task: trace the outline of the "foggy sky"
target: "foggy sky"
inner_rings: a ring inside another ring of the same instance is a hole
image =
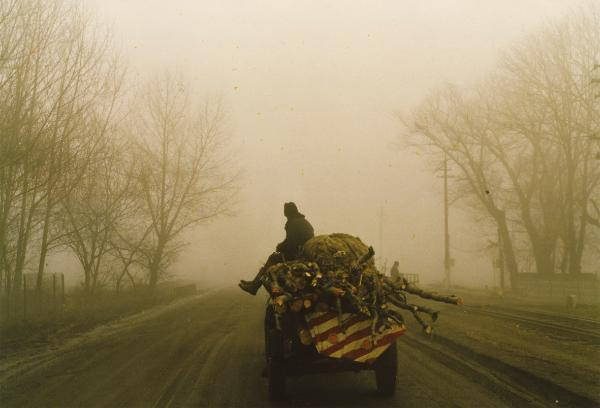
[[[562,15],[579,2],[542,0],[436,1],[298,1],[86,0],[100,21],[110,25],[132,71],[145,75],[175,68],[193,79],[195,89],[206,95],[221,95],[231,114],[230,125],[237,163],[244,171],[239,201],[234,215],[201,227],[189,237],[190,244],[175,269],[182,275],[228,281],[251,276],[283,237],[283,202],[295,201],[319,233],[344,232],[360,236],[366,243],[373,245],[381,262],[399,259],[402,271],[420,273],[424,282],[442,280],[443,238],[442,186],[413,152],[391,148],[402,130],[393,113],[410,109],[435,87],[447,82],[469,85],[490,71],[500,50],[548,20]],[[491,278],[491,260],[473,251],[486,244],[468,237],[478,228],[451,209],[452,254],[457,260],[453,278],[458,284],[488,283]],[[379,236],[379,209],[383,207],[383,240]]]

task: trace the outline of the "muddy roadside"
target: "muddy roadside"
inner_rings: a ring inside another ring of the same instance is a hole
[[[172,285],[158,288],[154,291],[140,289],[133,291],[116,294],[112,292],[97,294],[93,297],[84,297],[81,293],[75,292],[66,297],[64,305],[60,312],[40,318],[30,317],[26,319],[14,319],[10,321],[1,321],[0,326],[0,362],[17,354],[29,354],[48,349],[54,349],[58,348],[71,339],[85,334],[104,325],[110,325],[116,322],[125,321],[137,315],[142,315],[152,310],[158,310],[191,295],[204,293],[211,289],[197,286],[193,293],[188,293],[183,296],[175,292]]]
[[[512,296],[503,296],[479,290],[457,289],[452,291],[465,300],[464,307],[434,304],[441,312],[432,337],[427,340],[424,335],[418,337],[425,347],[431,346],[451,349],[465,360],[480,361],[499,377],[503,375],[520,380],[527,388],[551,395],[557,395],[556,400],[561,403],[560,398],[574,398],[580,396],[600,403],[600,321],[596,320],[599,310],[598,306],[580,305],[575,310],[569,310],[562,304],[541,304]]]

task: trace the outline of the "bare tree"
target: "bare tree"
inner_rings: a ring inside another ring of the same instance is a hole
[[[145,221],[152,228],[143,252],[148,273],[148,284],[154,287],[182,247],[181,234],[188,228],[211,219],[225,212],[231,203],[236,177],[228,168],[226,142],[225,113],[220,103],[196,102],[186,83],[167,74],[163,77],[149,82],[141,93],[138,113],[134,118],[132,130],[138,143],[139,176]]]
[[[587,222],[592,225],[596,227],[600,228],[600,209],[596,203],[592,198],[590,202],[593,207],[594,211],[594,212],[593,216],[589,210],[587,213]]]
[[[116,235],[111,243],[113,256],[118,262],[113,278],[116,292],[119,292],[123,286],[123,279],[127,276],[131,288],[135,289],[140,279],[135,272],[145,265],[144,254],[150,252],[146,247],[148,243],[148,239],[153,230],[152,225],[148,225],[140,227],[136,221],[140,219],[134,215],[114,231]]]
[[[27,0],[2,3],[0,10],[2,22],[0,26],[0,128],[2,135],[0,142],[0,184],[2,188],[0,211],[0,266],[6,291],[10,294],[11,288],[20,286],[22,272],[28,258],[31,240],[40,221],[39,212],[47,196],[45,186],[46,159],[51,149],[50,137],[56,124],[52,119],[59,103],[56,98],[56,82],[60,74],[56,60],[56,41],[62,38],[60,17],[68,15],[70,11],[57,2],[43,5],[40,1]]]
[[[489,86],[494,99],[491,107],[497,130],[489,139],[489,146],[509,176],[519,200],[522,221],[529,235],[533,253],[540,272],[554,272],[556,262],[563,272],[579,273],[587,235],[587,208],[600,186],[600,163],[595,159],[592,136],[598,132],[600,116],[599,106],[591,85],[594,63],[600,56],[600,8],[591,6],[578,10],[561,21],[550,24],[505,54],[501,64]],[[519,153],[511,148],[518,142],[521,146]]]
[[[124,163],[131,163],[126,166],[128,170],[126,176],[132,182],[128,184],[128,190],[123,209],[123,217],[114,226],[114,233],[111,240],[111,255],[116,260],[113,275],[116,292],[121,290],[124,278],[127,277],[130,285],[134,290],[142,279],[135,273],[144,268],[145,262],[144,254],[149,253],[151,245],[150,237],[153,232],[153,226],[149,219],[144,217],[145,202],[142,185],[139,178],[140,167],[138,162],[137,149],[130,145],[124,158]]]
[[[45,197],[37,278],[37,287],[40,288],[45,265],[45,259],[53,238],[50,234],[54,216],[62,199],[80,182],[89,162],[93,160],[96,142],[100,140],[93,131],[91,134],[87,131],[97,125],[102,133],[111,115],[120,82],[121,71],[116,60],[110,54],[110,44],[109,37],[97,32],[86,14],[79,8],[73,8],[68,26],[63,28],[65,37],[55,56],[59,74],[55,96],[56,104],[51,116],[53,123],[49,136],[50,146],[46,161]],[[101,103],[105,98],[109,99],[105,106]]]
[[[445,155],[458,171],[453,180],[456,190],[466,198],[471,199],[477,210],[485,212],[496,227],[506,267],[511,277],[512,282],[518,270],[516,257],[506,212],[507,201],[503,189],[504,177],[485,145],[485,132],[489,124],[485,112],[481,106],[465,99],[455,87],[448,87],[432,95],[407,119],[403,119],[405,125],[412,135],[419,137],[421,146],[430,157],[439,164]]]
[[[56,7],[52,7],[42,10],[38,1],[11,1],[0,4],[0,89],[0,175],[1,194],[0,213],[0,267],[6,292],[10,295],[11,289],[20,285],[22,271],[26,261],[33,228],[37,221],[36,215],[43,196],[41,164],[48,146],[40,138],[47,127],[45,122],[46,104],[50,103],[46,98],[53,74],[51,69],[41,69],[48,57],[45,53],[50,46],[57,13]]]
[[[62,213],[62,220],[61,229],[64,233],[61,241],[72,250],[81,264],[84,274],[84,291],[89,294],[94,292],[102,281],[102,276],[109,277],[108,273],[103,273],[106,260],[113,250],[112,244],[119,224],[123,222],[125,217],[129,216],[128,207],[130,188],[132,182],[123,159],[122,146],[114,141],[109,139],[103,149],[96,153],[92,162],[87,164],[87,171],[80,183],[70,193],[62,202],[61,209]]]
[[[600,163],[594,159],[591,135],[598,133],[598,104],[590,85],[593,62],[600,54],[600,15],[596,7],[580,10],[559,23],[552,24],[513,47],[505,54],[501,64],[483,84],[474,90],[461,91],[451,87],[430,96],[405,123],[422,145],[434,148],[428,152],[435,157],[436,152],[444,152],[460,171],[461,177],[454,180],[456,187],[468,197],[473,197],[497,224],[506,264],[513,278],[517,272],[518,264],[513,243],[524,242],[533,255],[538,273],[553,273],[558,265],[563,272],[577,273],[581,272],[581,261],[588,237],[587,226],[595,219],[588,214],[600,186]]]
[[[61,202],[80,181],[93,152],[88,126],[93,115],[108,117],[111,113],[100,110],[111,104],[98,104],[99,100],[109,99],[114,88],[110,86],[120,74],[116,60],[110,54],[110,38],[96,28],[81,6],[61,1],[22,0],[3,2],[0,6],[0,116],[0,186],[0,269],[6,291],[19,286],[25,266],[35,261],[37,265],[37,289],[40,290],[48,253],[54,245],[58,245],[61,232],[54,221]]]

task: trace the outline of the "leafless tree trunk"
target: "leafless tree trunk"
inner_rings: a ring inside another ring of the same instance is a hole
[[[600,111],[592,86],[592,73],[595,62],[600,58],[600,8],[590,5],[579,10],[560,21],[548,24],[543,30],[529,37],[527,42],[513,48],[506,53],[490,87],[494,92],[493,112],[498,131],[491,142],[491,148],[505,167],[520,199],[523,222],[529,234],[539,271],[554,272],[557,244],[562,248],[560,262],[569,273],[581,273],[581,262],[587,238],[587,210],[590,200],[598,189],[600,179],[599,164],[594,157],[592,136],[598,132]],[[528,153],[519,164],[510,158],[516,155],[510,150],[514,139],[524,140]]]
[[[56,219],[61,202],[79,182],[94,151],[88,130],[90,115],[107,114],[99,111],[100,101],[112,92],[111,84],[120,72],[110,51],[109,37],[96,29],[80,6],[59,0],[9,0],[0,4],[0,134],[0,269],[3,285],[8,292],[20,285],[25,268],[33,263],[37,264],[37,289],[39,295],[45,270],[47,255],[59,242],[63,232],[58,229]]]
[[[224,213],[231,203],[235,177],[228,168],[226,144],[225,114],[220,103],[197,103],[190,92],[188,84],[167,74],[163,77],[148,83],[141,95],[138,113],[132,126],[132,131],[139,147],[137,154],[140,162],[139,178],[144,212],[152,231],[149,240],[149,245],[144,253],[149,274],[148,282],[151,287],[155,286],[183,245],[180,241],[181,233],[191,227]]]
[[[404,122],[421,146],[430,148],[427,152],[435,158],[438,151],[443,151],[459,169],[460,177],[454,179],[455,187],[467,197],[474,197],[498,227],[506,263],[513,279],[517,275],[518,265],[511,239],[521,228],[525,233],[539,273],[554,273],[558,262],[564,271],[576,274],[581,272],[581,262],[588,238],[587,226],[595,220],[588,211],[600,186],[600,162],[594,159],[591,135],[598,134],[600,113],[591,86],[592,69],[600,54],[600,9],[591,6],[582,9],[560,22],[547,25],[544,29],[508,50],[499,66],[482,85],[474,90],[461,92],[451,87],[431,96]]]
[[[474,199],[478,210],[483,210],[494,224],[500,236],[505,265],[513,282],[518,270],[513,243],[503,206],[506,205],[506,198],[502,191],[501,185],[503,179],[492,156],[485,146],[485,125],[484,117],[473,105],[469,104],[455,88],[449,87],[433,95],[420,106],[409,119],[402,119],[410,132],[420,138],[418,142],[434,160],[440,160],[439,152],[443,152],[458,171],[452,180],[460,193],[465,194]]]

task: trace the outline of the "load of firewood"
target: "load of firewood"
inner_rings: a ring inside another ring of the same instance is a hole
[[[372,319],[371,327],[374,334],[379,333],[393,326],[404,326],[404,319],[400,311],[408,310],[421,325],[426,333],[432,333],[432,327],[419,315],[425,313],[433,321],[437,320],[438,312],[426,307],[409,303],[406,294],[413,294],[423,298],[453,304],[462,304],[462,299],[454,295],[445,296],[423,290],[409,283],[403,278],[394,280],[379,273],[375,266],[373,258],[374,252],[372,247],[368,247],[358,238],[345,234],[335,234],[316,236],[305,243],[301,256],[298,260],[276,264],[268,268],[264,283],[272,298],[275,312],[281,314],[288,312],[316,312],[336,311],[341,318],[342,313],[360,314]]]

